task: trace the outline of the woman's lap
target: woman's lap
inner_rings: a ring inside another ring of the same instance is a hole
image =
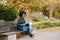
[[[28,26],[22,26],[24,27],[19,27],[17,31],[25,31],[23,32],[29,31],[27,32],[32,33],[32,27]]]
[[[29,30],[29,26],[23,26],[23,31],[28,31]]]

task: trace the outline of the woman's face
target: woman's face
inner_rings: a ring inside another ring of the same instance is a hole
[[[24,14],[22,15],[23,19],[26,15]]]

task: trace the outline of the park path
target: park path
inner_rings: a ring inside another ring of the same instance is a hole
[[[48,28],[42,29],[34,30],[34,34],[35,34],[34,38],[30,38],[29,36],[25,36],[19,39],[16,40],[60,40],[60,27],[54,27],[52,28]]]

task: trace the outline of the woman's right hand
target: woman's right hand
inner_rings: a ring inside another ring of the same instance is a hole
[[[26,25],[27,24],[29,23],[25,23],[23,24],[19,24],[22,26]]]
[[[19,24],[22,26],[27,25],[25,24]]]
[[[25,23],[25,25],[27,24],[29,23]]]

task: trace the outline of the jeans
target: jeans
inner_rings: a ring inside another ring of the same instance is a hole
[[[30,35],[31,33],[32,35],[32,31],[33,31],[31,26],[23,26],[23,31],[28,31]]]

